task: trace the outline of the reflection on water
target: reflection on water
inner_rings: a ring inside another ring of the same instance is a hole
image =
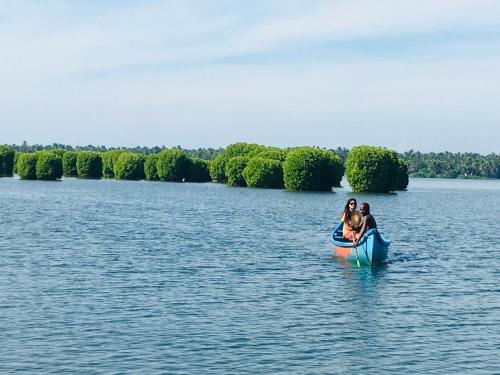
[[[295,194],[277,190],[239,189],[213,184],[197,184],[70,180],[54,183],[0,179],[0,224],[3,229],[0,269],[0,373],[357,373],[495,373],[500,367],[498,357],[500,330],[500,293],[497,286],[500,269],[498,233],[500,182],[411,179],[409,190],[395,194],[356,194],[356,199],[369,202],[381,231],[391,242],[387,264],[374,268],[357,266],[333,257],[329,234],[337,223],[347,198],[354,195],[343,187],[330,194]]]

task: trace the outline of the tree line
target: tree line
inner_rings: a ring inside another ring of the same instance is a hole
[[[11,176],[15,173],[22,179],[56,180],[62,177],[95,178],[112,178],[124,180],[133,180],[205,182],[212,181],[226,184],[236,187],[247,187],[280,189],[284,188],[291,191],[331,191],[332,187],[338,187],[345,172],[349,183],[354,191],[384,192],[407,189],[408,181],[407,165],[394,151],[379,147],[365,146],[358,146],[343,154],[343,148],[335,151],[313,147],[280,148],[240,142],[228,146],[219,152],[210,160],[190,156],[187,152],[179,148],[162,149],[159,153],[139,153],[121,149],[108,150],[104,152],[90,151],[75,151],[64,148],[47,148],[34,152],[17,152],[13,146],[0,146],[0,176]]]
[[[92,145],[80,146],[74,146],[57,143],[53,143],[50,145],[44,145],[38,144],[30,145],[25,141],[20,145],[11,145],[16,152],[25,153],[31,153],[44,150],[55,150],[78,151],[91,151],[104,153],[110,151],[126,151],[132,153],[142,154],[146,155],[159,153],[164,150],[170,148],[165,146],[159,146],[147,147],[143,146],[127,147],[107,147],[103,145],[97,146]],[[211,160],[224,149],[222,148],[208,148],[184,149],[179,145],[171,148],[184,151],[185,154],[190,157],[195,157],[207,160]]]
[[[422,177],[467,178],[500,178],[500,155],[493,153],[486,155],[481,155],[477,153],[453,153],[449,152],[431,153],[423,153],[411,150],[400,154],[401,158],[407,162],[410,176],[417,177]]]
[[[500,178],[500,155],[493,153],[486,155],[481,155],[477,153],[454,153],[448,152],[432,153],[422,153],[418,151],[411,150],[401,153],[397,156],[407,162],[408,172],[411,177],[446,178]],[[57,143],[49,145],[30,145],[25,141],[20,145],[11,145],[16,152],[31,153],[43,150],[55,150],[60,149],[70,151],[86,151],[105,152],[118,150],[147,155],[159,153],[168,148],[164,146],[145,147],[141,146],[117,148],[113,147],[86,145],[88,146],[74,146]],[[185,149],[175,145],[174,149],[182,150],[188,157],[209,160],[213,159],[225,149],[221,148],[209,148]],[[343,164],[346,160],[350,149],[339,147],[330,150],[341,158]]]

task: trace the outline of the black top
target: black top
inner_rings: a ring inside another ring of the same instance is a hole
[[[370,213],[367,218],[364,219],[367,220],[366,225],[366,229],[367,231],[371,229],[377,228],[377,226],[376,222],[374,218]]]

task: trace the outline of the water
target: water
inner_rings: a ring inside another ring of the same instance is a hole
[[[359,201],[368,200],[381,231],[392,241],[388,263],[374,270],[343,263],[333,258],[329,236],[350,193],[346,187],[331,193],[291,193],[278,190],[240,189],[214,184],[191,184],[67,179],[61,182],[22,181],[0,178],[0,222],[2,230],[0,273],[0,373],[191,373],[196,374],[251,373],[426,373],[500,373],[500,258],[499,223],[500,181],[444,180],[412,179],[407,193],[355,196]]]

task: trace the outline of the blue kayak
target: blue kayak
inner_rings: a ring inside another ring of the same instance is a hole
[[[349,240],[344,238],[342,234],[343,223],[340,223],[332,233],[331,236],[335,251],[338,256],[346,258],[348,261],[356,263],[358,258],[361,264],[370,265],[375,265],[383,263],[386,260],[390,243],[377,229],[371,229],[364,234],[358,243],[357,248],[357,254],[352,242]]]

